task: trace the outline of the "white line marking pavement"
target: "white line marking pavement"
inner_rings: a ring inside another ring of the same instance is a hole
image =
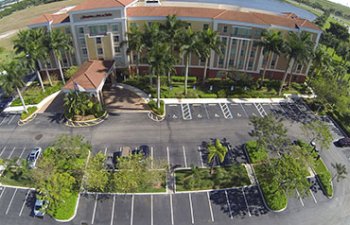
[[[310,192],[312,196],[315,203],[317,204],[317,201],[315,195],[314,195],[312,190],[309,189]]]
[[[2,125],[6,117],[3,117],[2,122],[1,120],[0,127]]]
[[[112,211],[111,216],[111,220],[110,225],[113,225],[114,219],[115,204],[116,195],[114,195],[113,198]]]
[[[204,105],[204,108],[206,113],[207,119],[210,119],[209,114],[206,107],[206,104],[202,104]]]
[[[14,192],[8,205],[7,209],[5,213],[5,215],[7,215],[11,206],[15,195],[17,191],[17,187]]]
[[[131,225],[133,225],[133,221],[134,209],[134,195],[132,195],[131,209],[130,224]]]
[[[105,146],[104,155],[108,154],[107,153],[108,148],[106,147]]]
[[[167,158],[169,169],[170,167],[170,158],[169,151],[169,147],[167,146],[166,150],[167,148]]]
[[[240,105],[244,112],[247,118],[248,117],[249,117],[247,113],[242,104],[240,104]]]
[[[231,208],[228,196],[227,192],[225,189],[225,193],[228,206],[230,214],[230,218],[233,219]]]
[[[151,169],[153,169],[154,165],[154,154],[153,147],[151,147],[151,160],[152,158],[151,165]]]
[[[301,203],[304,208],[304,203],[297,189],[296,188],[296,192]]]
[[[209,207],[211,215],[212,222],[214,222],[214,219],[212,207],[210,199],[209,192],[207,192],[207,195]]]
[[[97,201],[98,197],[99,194],[96,194],[95,203],[94,204],[94,208],[92,216],[91,224],[94,224],[95,217],[97,205]]]
[[[201,148],[202,147],[198,146],[198,150],[200,154],[200,157],[201,167],[204,168],[203,157],[202,153]]]
[[[3,153],[6,149],[7,147],[7,146],[4,146],[0,154],[1,157]]]
[[[171,219],[172,225],[174,225],[174,221],[173,208],[172,194],[169,195],[170,199],[170,205],[171,209],[170,207],[171,211]]]
[[[13,147],[13,148],[10,154],[7,159],[10,159],[13,154],[13,153],[16,148],[17,147]]]
[[[189,193],[189,200],[190,206],[191,216],[192,224],[194,224],[194,219],[193,208],[192,204],[191,193]]]
[[[242,191],[244,198],[247,208],[249,217],[251,217],[251,215],[248,203],[245,195],[244,188],[243,186]]]
[[[155,224],[154,223],[153,212],[153,195],[151,195],[151,225]]]
[[[21,159],[22,156],[26,148],[27,147],[24,147],[19,157],[18,156],[19,159],[17,160]]]
[[[0,200],[2,198],[4,191],[5,193],[6,187],[4,187],[3,186],[2,191],[0,195]]]
[[[27,201],[28,195],[29,197],[30,190],[28,190],[25,197],[23,204],[20,211],[19,216],[21,216],[24,209],[24,207]]]
[[[182,146],[184,159],[184,163],[186,168],[187,168],[187,161],[186,157],[185,148],[186,147]]]
[[[13,119],[17,116],[15,115],[13,115],[7,124],[8,124],[8,125],[12,123]]]

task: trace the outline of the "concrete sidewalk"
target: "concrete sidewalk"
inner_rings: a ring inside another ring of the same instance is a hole
[[[288,98],[234,98],[230,99],[226,98],[194,98],[178,99],[169,98],[165,99],[161,99],[163,100],[165,104],[208,104],[229,103],[272,103],[289,102],[293,102],[293,100]]]

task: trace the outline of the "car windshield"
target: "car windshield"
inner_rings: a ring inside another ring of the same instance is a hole
[[[34,161],[35,159],[35,157],[34,156],[30,156],[29,159],[30,161]]]
[[[35,208],[35,210],[40,210],[41,208],[41,206],[36,205]]]

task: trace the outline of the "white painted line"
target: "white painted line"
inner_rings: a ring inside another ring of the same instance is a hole
[[[24,147],[20,155],[18,160],[21,159],[22,156],[26,148],[27,147]]]
[[[7,209],[5,213],[5,215],[7,215],[11,206],[15,195],[17,191],[17,187],[14,192],[8,205]]]
[[[13,154],[13,153],[16,148],[17,147],[13,147],[13,148],[10,154],[7,159],[10,159]]]
[[[251,217],[251,215],[248,203],[245,195],[244,188],[243,186],[242,191],[244,198],[247,208],[249,217]]]
[[[4,148],[3,146],[2,152],[1,150],[0,156],[2,156],[3,152],[6,150],[7,146],[5,146]]]
[[[238,106],[238,104],[229,104],[232,106]]]
[[[245,103],[245,105],[249,106],[253,105],[250,103]]]
[[[97,205],[97,201],[98,197],[99,194],[96,194],[95,202],[94,207],[94,208],[92,216],[91,224],[94,224],[95,217]]]
[[[153,195],[151,195],[151,225],[155,224],[154,223],[153,207]]]
[[[1,126],[6,118],[7,117],[3,117],[2,122],[1,120],[0,126]]]
[[[211,215],[212,222],[214,222],[214,217],[211,203],[210,199],[209,192],[207,192],[207,195],[209,207]]]
[[[169,147],[167,146],[166,150],[167,148],[167,158],[169,169],[170,167],[170,160]]]
[[[231,208],[228,196],[227,192],[225,189],[225,193],[228,206],[230,214],[230,218],[233,219]]]
[[[134,195],[132,195],[131,209],[130,224],[131,225],[133,225],[133,221],[134,211]]]
[[[154,167],[154,154],[153,147],[151,147],[151,160],[152,158],[151,165],[151,169],[155,168]]]
[[[108,148],[106,147],[105,146],[104,155],[108,154],[107,153]]]
[[[114,195],[113,198],[112,211],[111,216],[111,220],[110,225],[113,225],[114,221],[114,215],[115,207],[115,203],[116,195]]]
[[[12,124],[11,123],[16,116],[17,115],[13,115],[7,124],[10,125],[8,124]]]
[[[315,203],[317,204],[317,201],[315,195],[314,195],[312,190],[309,189],[310,192],[312,196]]]
[[[184,159],[185,168],[187,168],[187,161],[186,157],[185,148],[186,147],[182,146]]]
[[[210,103],[207,105],[212,106],[216,106],[217,104]]]
[[[297,189],[296,188],[296,192],[300,201],[302,206],[304,207],[304,203]]]
[[[29,196],[30,190],[28,190],[26,194],[25,198],[20,211],[19,216],[21,216],[23,212],[25,204],[26,204],[28,196]]]
[[[194,224],[194,219],[193,208],[192,204],[191,193],[189,193],[189,200],[190,206],[191,216],[192,224]]]
[[[202,153],[201,148],[202,147],[198,146],[198,150],[200,154],[200,157],[201,167],[204,168],[203,157]]]
[[[248,117],[249,117],[247,113],[242,104],[240,104],[240,105],[244,112],[247,118]]]
[[[167,106],[174,107],[179,106],[175,104],[176,105],[171,104]]]
[[[170,199],[170,203],[171,215],[171,219],[172,225],[174,225],[174,218],[173,207],[172,194],[169,195]]]
[[[1,199],[6,189],[6,187],[3,187],[2,191],[0,195],[0,199]]]
[[[202,104],[204,105],[204,108],[206,113],[207,119],[210,119],[208,111],[206,107],[206,104]]]

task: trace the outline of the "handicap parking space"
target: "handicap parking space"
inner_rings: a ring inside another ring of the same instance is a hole
[[[93,216],[91,224],[106,225],[110,225],[111,223],[111,219],[112,209],[114,197],[113,195],[103,194],[98,194],[94,204],[96,207],[94,210]]]
[[[192,117],[193,120],[197,120],[210,119],[209,114],[206,108],[206,105],[204,104],[190,104],[191,113]]]
[[[166,111],[167,115],[166,118],[171,121],[180,121],[182,120],[182,116],[181,105],[179,104],[169,104],[167,105],[166,106]]]
[[[256,107],[253,103],[242,103],[244,104],[240,104],[243,106],[244,110],[248,116],[248,117],[252,117],[255,116],[259,117],[261,116]]]
[[[153,195],[153,225],[171,225],[173,220],[173,210],[172,206],[170,202],[171,195]]]
[[[236,103],[230,103],[227,105],[229,105],[233,118],[236,119],[244,118],[245,119],[249,117],[247,113],[243,107],[242,104]]]
[[[210,119],[212,120],[224,118],[224,116],[219,104],[218,104],[212,103],[214,104],[205,104],[205,106],[206,108]]]
[[[272,104],[266,103],[261,103],[261,105],[266,113],[266,114],[270,115],[268,114],[273,114],[274,113],[273,110]]]
[[[136,225],[151,225],[153,205],[151,203],[152,197],[149,195],[135,195],[133,200],[133,210],[132,214],[133,218],[132,219],[131,224]]]

